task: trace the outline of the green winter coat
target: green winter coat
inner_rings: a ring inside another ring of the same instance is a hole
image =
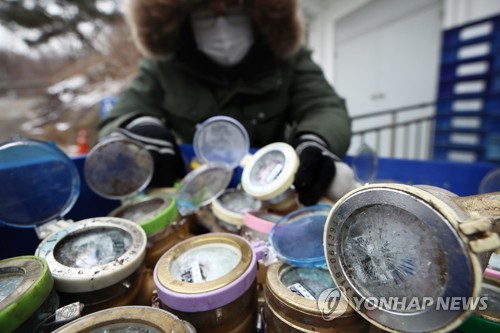
[[[311,60],[310,52],[303,49],[286,61],[275,57],[271,62],[265,56],[254,55],[252,60],[242,64],[238,70],[245,75],[235,75],[229,72],[225,75],[214,75],[209,65],[201,60],[185,62],[180,61],[176,57],[166,60],[143,59],[140,64],[140,72],[121,96],[115,106],[101,125],[100,136],[107,135],[115,128],[122,126],[132,119],[140,115],[147,115],[159,118],[173,131],[182,143],[191,143],[196,129],[196,125],[215,115],[224,115],[232,117],[242,123],[247,130],[253,147],[260,147],[273,142],[287,142],[300,133],[313,133],[319,136],[328,144],[331,151],[340,157],[344,156],[350,144],[351,126],[344,100],[338,96],[325,79],[321,69]]]

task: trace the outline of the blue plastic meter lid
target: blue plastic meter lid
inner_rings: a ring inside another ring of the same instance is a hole
[[[226,116],[215,116],[210,118],[198,125],[193,140],[193,146],[197,157],[201,163],[206,164],[212,162],[225,163],[232,169],[237,167],[240,163],[244,156],[248,154],[250,147],[250,140],[247,132],[243,125],[233,118]]]
[[[328,215],[332,208],[332,206],[325,204],[317,204],[319,205],[306,207],[292,212],[280,219],[273,228],[269,236],[270,243],[280,259],[292,266],[299,267],[326,267],[326,261],[324,252],[323,239],[324,228]]]
[[[80,188],[80,180],[78,172],[73,162],[64,152],[57,148],[54,144],[32,139],[13,140],[0,144],[0,222],[11,226],[24,227],[30,227],[48,222],[62,217],[72,208],[77,199]]]

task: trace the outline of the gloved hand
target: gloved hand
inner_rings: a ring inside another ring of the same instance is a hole
[[[310,134],[305,134],[298,138],[292,143],[300,159],[300,165],[295,177],[294,185],[299,195],[298,199],[302,204],[307,206],[316,204],[322,196],[327,196],[331,201],[336,201],[345,194],[361,185],[354,180],[354,174],[348,165],[341,161],[338,157],[328,150],[326,143],[316,135]]]
[[[121,136],[142,143],[151,154],[154,162],[154,172],[149,187],[170,187],[178,180],[184,177],[186,173],[185,166],[178,146],[173,135],[163,123],[159,119],[148,116],[142,116],[133,120],[123,128],[119,128],[112,132],[110,136]]]

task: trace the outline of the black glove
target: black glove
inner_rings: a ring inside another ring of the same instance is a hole
[[[170,187],[178,180],[184,177],[186,173],[185,169],[185,165],[175,138],[165,125],[158,119],[147,116],[143,116],[133,120],[124,127],[126,128],[120,128],[111,133],[111,136],[121,136],[142,143],[151,154],[154,162],[154,172],[149,187]]]
[[[322,139],[312,134],[307,134],[299,137],[292,143],[300,159],[300,165],[295,177],[294,185],[299,195],[298,199],[302,204],[307,206],[316,204],[325,193],[330,184],[336,176],[336,168],[335,161],[340,161],[340,159],[330,152]]]
[[[300,160],[300,165],[295,177],[294,185],[299,195],[299,201],[305,205],[312,205],[318,202],[321,197],[325,196],[329,199],[335,202],[350,191],[362,185],[355,180],[354,174],[351,168],[334,154],[328,150],[326,143],[320,138],[312,134],[306,134],[301,136],[292,143],[298,153]]]

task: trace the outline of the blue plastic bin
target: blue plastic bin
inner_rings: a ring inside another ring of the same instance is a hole
[[[488,172],[495,168],[494,164],[480,163],[462,163],[443,161],[422,161],[395,159],[379,158],[377,181],[383,181],[396,182],[413,185],[419,184],[432,185],[447,189],[461,196],[472,195],[477,193],[481,181]],[[119,205],[119,201],[106,199],[97,195],[87,186],[83,176],[84,156],[73,159],[81,178],[80,194],[74,206],[65,217],[76,221],[91,217],[104,216]],[[33,228],[17,228],[6,226],[0,224],[0,259],[23,255],[32,255],[38,245],[39,241]],[[181,148],[187,164],[194,155],[192,147],[184,144]],[[236,170],[232,185],[236,185],[241,174],[241,170]],[[350,164],[352,158],[346,157],[345,161]]]

